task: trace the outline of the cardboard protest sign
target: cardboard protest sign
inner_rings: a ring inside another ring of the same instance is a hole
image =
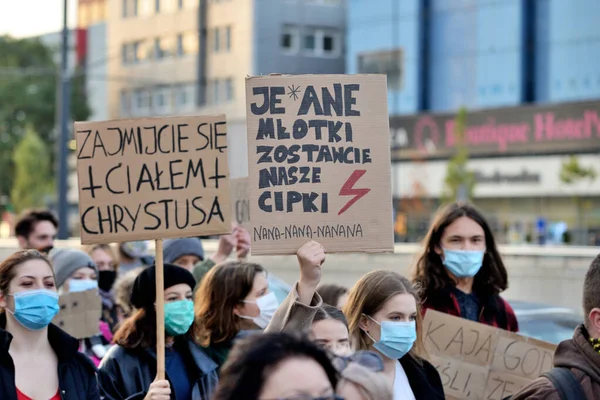
[[[447,399],[479,399],[500,400],[515,393],[527,383],[552,368],[555,345],[482,324],[470,321],[428,309],[424,321],[424,344],[433,364],[440,374]]]
[[[86,290],[88,291],[67,293],[60,296],[59,301],[60,310],[53,320],[53,323],[72,336],[78,339],[89,338],[99,333],[99,322],[101,317],[102,309],[101,299],[97,290]]]
[[[328,252],[393,252],[393,222],[390,169],[390,144],[386,80],[385,75],[308,75],[290,76],[273,75],[246,79],[249,178],[252,254],[294,254],[303,244],[312,239],[321,243]]]
[[[243,178],[230,179],[232,212],[234,220],[237,224],[249,229],[250,216],[248,194],[248,177]]]
[[[231,229],[229,175],[227,155],[227,127],[224,115],[211,116],[152,118],[98,122],[76,122],[77,159],[81,240],[83,244],[185,237],[229,233]]]

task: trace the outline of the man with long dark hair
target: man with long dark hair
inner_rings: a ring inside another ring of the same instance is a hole
[[[452,315],[511,331],[518,332],[518,324],[514,312],[508,303],[498,295],[508,288],[507,272],[499,253],[489,225],[481,213],[473,205],[461,203],[453,203],[441,209],[436,216],[424,240],[424,248],[417,262],[413,279],[416,286],[420,288],[420,295],[424,302],[423,309],[429,308]]]

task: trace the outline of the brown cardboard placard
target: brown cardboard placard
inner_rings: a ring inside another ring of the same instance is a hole
[[[99,333],[99,323],[102,312],[102,302],[97,290],[88,290],[81,292],[71,292],[63,294],[59,298],[59,302],[60,310],[53,320],[53,323],[72,336],[78,339],[89,338]]]
[[[386,75],[272,75],[246,78],[249,185],[252,249],[254,255],[283,254],[295,254],[299,247],[311,239],[320,242],[329,253],[342,252],[393,252],[393,221],[391,187],[390,143]]]
[[[486,383],[488,376],[488,368],[473,364],[465,363],[457,359],[449,357],[441,357],[431,356],[431,361],[438,371],[444,387],[446,398],[475,400],[482,399],[486,388]]]
[[[460,400],[467,399],[500,399],[515,393],[527,383],[552,368],[553,355],[556,348],[555,345],[486,325],[474,322],[432,310],[428,310],[423,321],[424,342],[425,348],[441,376],[447,398]]]
[[[250,216],[248,194],[248,177],[230,179],[232,212],[233,218],[236,223],[248,229],[250,221]]]
[[[229,233],[231,229],[231,212],[228,163],[227,156],[227,127],[224,115],[153,118],[96,122],[75,122],[75,135],[77,143],[77,159],[81,240],[83,244],[107,243],[111,242],[186,237]]]

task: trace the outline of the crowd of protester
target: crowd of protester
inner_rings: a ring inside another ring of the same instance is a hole
[[[264,267],[249,260],[250,233],[241,226],[234,226],[231,234],[220,236],[216,253],[207,256],[200,238],[169,239],[164,242],[164,287],[165,379],[157,379],[157,354],[156,269],[146,241],[75,248],[53,248],[59,221],[49,211],[31,211],[22,216],[14,229],[21,249],[0,262],[0,399],[13,400],[254,400],[262,399],[301,400],[433,400],[445,398],[442,382],[423,345],[423,317],[429,309],[518,333],[518,322],[514,312],[500,294],[508,288],[507,272],[487,221],[474,206],[455,202],[441,209],[433,220],[410,278],[393,271],[377,269],[376,265],[350,288],[321,282],[327,278],[326,250],[318,242],[310,241],[297,250],[298,278],[287,295],[278,297],[273,290],[272,278]],[[600,255],[591,263],[583,289],[584,322],[574,333],[573,339],[560,343],[554,358],[555,371],[526,385],[513,399],[560,399],[561,385],[553,377],[560,372],[575,383],[587,399],[600,399]],[[59,298],[63,294],[96,290],[103,307],[96,335],[76,340],[51,322],[59,311]]]

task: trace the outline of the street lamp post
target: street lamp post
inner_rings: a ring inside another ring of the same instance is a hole
[[[68,211],[68,200],[67,196],[68,188],[68,164],[67,160],[68,156],[70,95],[70,79],[68,69],[68,57],[69,41],[68,18],[68,0],[63,0],[63,22],[61,51],[60,90],[59,104],[60,110],[59,114],[60,118],[58,137],[58,190],[57,203],[59,223],[58,239],[67,239],[69,236]]]

